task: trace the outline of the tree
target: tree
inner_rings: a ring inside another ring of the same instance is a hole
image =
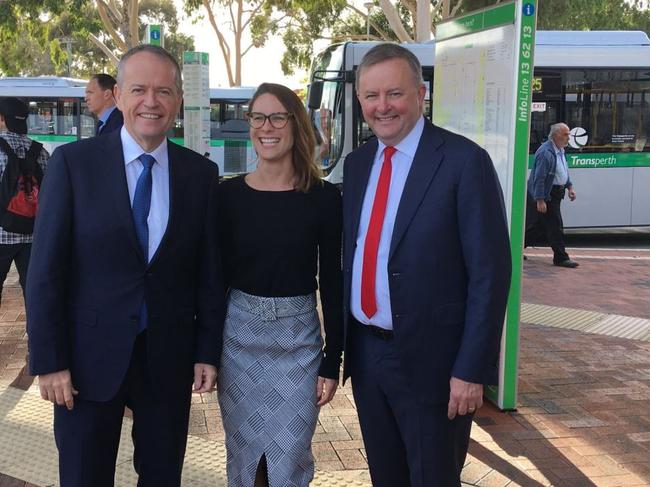
[[[283,39],[287,48],[282,60],[283,71],[289,75],[296,68],[308,68],[313,55],[313,43],[318,40],[327,40],[333,42],[366,39],[366,20],[370,26],[370,39],[406,42],[414,42],[418,20],[416,0],[374,0],[375,6],[369,13],[361,10],[349,1],[297,1],[288,2],[269,2],[276,10],[284,13],[285,19]],[[538,4],[538,29],[559,30],[637,30],[650,31],[650,9],[644,8],[642,0],[571,0],[540,0]],[[456,16],[501,3],[506,0],[430,0],[432,28],[435,32],[435,24],[445,18]]]
[[[265,5],[265,0],[185,0],[185,10],[188,15],[195,15],[195,21],[203,20],[203,14],[207,15],[208,20],[217,38],[224,62],[230,86],[240,86],[242,81],[241,74],[243,57],[254,47],[261,47],[266,39],[254,39],[244,47],[245,32],[250,29],[253,23],[265,23],[262,15]],[[226,15],[228,19],[226,22],[216,20],[221,15]]]
[[[138,44],[143,37],[146,24],[155,22],[164,26],[166,47],[180,60],[183,50],[193,50],[193,38],[178,32],[178,16],[173,0],[21,0],[21,2],[11,2],[0,3],[0,42],[7,47],[0,52],[0,70],[7,75],[31,75],[48,74],[61,75],[70,74],[76,77],[86,77],[95,72],[115,72],[119,57],[129,48]],[[72,59],[68,59],[67,42],[71,47]],[[68,74],[68,60],[70,69]]]
[[[394,2],[387,0],[375,0],[375,6],[368,11],[361,10],[352,1],[342,0],[319,1],[315,0],[295,0],[290,2],[274,1],[267,2],[267,18],[280,18],[276,26],[271,32],[282,31],[285,45],[287,49],[281,61],[283,71],[287,74],[291,74],[295,68],[307,68],[313,56],[314,40],[328,40],[334,42],[340,42],[346,40],[382,40],[402,42],[420,42],[430,39],[434,31],[434,24],[445,16],[460,14],[490,4],[499,3],[500,0],[398,0]],[[426,15],[418,11],[418,6],[423,4]],[[427,26],[418,30],[418,25],[424,22]],[[367,22],[370,27],[369,36],[366,30]],[[273,22],[267,19],[265,27]],[[417,32],[428,33],[425,37]]]
[[[643,2],[638,1],[628,2],[621,0],[574,0],[567,2],[560,0],[544,0],[540,5],[538,13],[538,29],[545,30],[641,30],[650,33],[650,10],[643,8]]]

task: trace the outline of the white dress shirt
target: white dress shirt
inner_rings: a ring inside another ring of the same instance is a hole
[[[143,165],[137,158],[145,152],[154,157],[156,161],[152,168],[152,189],[150,210],[147,220],[149,234],[148,251],[149,261],[152,259],[163,237],[167,226],[169,214],[169,165],[167,139],[151,152],[143,150],[123,125],[120,133],[122,143],[129,197],[132,207],[137,181],[143,169]]]
[[[386,145],[378,140],[378,148],[372,166],[363,202],[362,210],[357,233],[357,239],[352,272],[351,305],[351,312],[358,321],[365,324],[370,324],[389,330],[393,328],[388,277],[388,259],[393,230],[401,196],[424,128],[424,119],[422,116],[406,137],[395,146],[397,150],[392,157],[392,169],[386,210],[378,249],[375,291],[376,295],[377,313],[369,320],[361,308],[361,281],[365,241],[375,196],[379,176],[383,162],[383,155]]]

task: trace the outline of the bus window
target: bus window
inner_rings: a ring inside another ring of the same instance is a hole
[[[342,138],[343,117],[342,106],[342,97],[345,85],[339,81],[324,81],[320,109],[315,112],[313,120],[319,135],[320,143],[318,158],[324,168],[329,166],[340,157]]]
[[[234,119],[241,120],[245,119],[244,115],[248,108],[247,104],[237,103],[224,103],[224,115],[223,122]]]
[[[650,79],[643,71],[627,70],[612,71],[608,70],[567,70],[564,75],[566,89],[565,100],[566,121],[570,127],[582,127],[588,137],[585,143],[571,149],[589,152],[650,152],[649,136],[648,105],[647,97],[650,90]]]
[[[56,100],[38,100],[29,102],[28,131],[29,134],[45,135],[55,134],[55,121],[58,111]]]
[[[557,70],[541,69],[536,69],[533,78],[533,108],[531,114],[531,124],[529,144],[530,153],[534,153],[545,140],[546,142],[551,125],[566,120],[562,112],[562,78],[561,72]]]
[[[78,135],[77,116],[77,104],[75,99],[60,99],[58,105],[58,115],[56,118],[56,135]]]
[[[80,120],[81,118],[80,131],[80,137],[83,138],[93,137],[95,135],[96,125],[96,119],[89,110],[85,101],[81,101],[81,113]]]
[[[210,108],[210,130],[211,138],[214,138],[216,132],[220,127],[222,122],[221,115],[222,112],[221,107],[221,102],[211,101]]]

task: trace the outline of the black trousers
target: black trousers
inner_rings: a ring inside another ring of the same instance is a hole
[[[69,411],[63,406],[54,406],[54,432],[59,455],[60,487],[110,487],[114,485],[115,467],[125,406],[129,407],[133,414],[132,438],[134,445],[134,467],[139,477],[137,487],[180,487],[181,476],[187,437],[191,394],[189,386],[186,395],[171,397],[159,395],[152,389],[147,370],[146,332],[142,332],[136,341],[130,365],[124,381],[117,395],[109,402],[97,402],[75,398],[73,411]]]
[[[465,460],[468,448],[473,415],[458,416],[453,420],[447,419],[447,404],[425,405],[419,398],[428,391],[414,391],[410,385],[410,381],[401,364],[395,341],[383,339],[369,332],[363,325],[353,322],[350,358],[353,394],[357,408],[373,486],[382,487],[460,487],[460,476]]]
[[[32,243],[21,243],[17,244],[0,244],[0,301],[2,294],[3,286],[12,263],[15,262],[19,277],[19,281],[24,295],[25,291],[26,279],[31,252]]]
[[[550,246],[554,252],[553,262],[557,263],[570,259],[565,249],[563,226],[563,222],[561,214],[561,204],[565,191],[565,187],[560,185],[553,185],[550,195],[550,201],[546,201],[547,209],[546,213],[541,213],[537,211],[537,202],[527,193],[526,228],[525,237],[525,247],[534,245],[545,240]]]

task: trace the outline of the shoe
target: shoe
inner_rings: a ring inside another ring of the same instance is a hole
[[[566,259],[566,260],[559,262],[553,264],[557,266],[568,268],[575,268],[579,266],[579,263],[576,262],[570,259]]]

